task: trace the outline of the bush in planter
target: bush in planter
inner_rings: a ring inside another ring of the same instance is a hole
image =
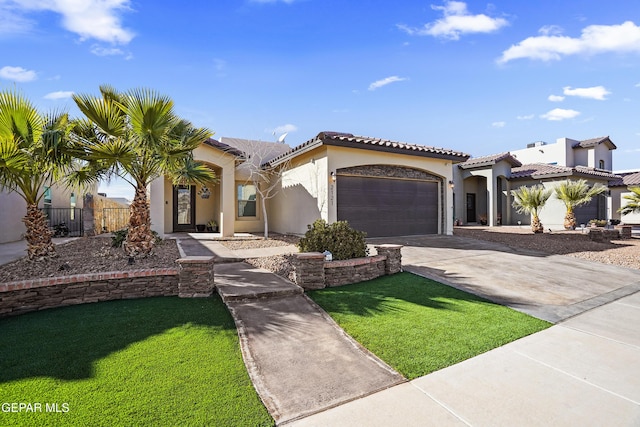
[[[325,220],[320,219],[308,226],[308,230],[305,235],[300,241],[298,246],[301,252],[323,252],[327,250],[331,252],[334,260],[342,260],[367,256],[367,249],[365,239],[367,233],[351,228],[346,221],[338,221],[328,225]]]
[[[112,242],[111,241],[112,247],[117,248],[121,247],[126,239],[128,234],[128,228],[124,228],[111,233],[113,234],[111,238]],[[156,245],[162,241],[157,232],[152,230],[152,233],[154,237]]]

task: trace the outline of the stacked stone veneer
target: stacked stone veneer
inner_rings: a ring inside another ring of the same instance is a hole
[[[592,241],[599,242],[610,242],[610,240],[623,239],[630,239],[632,236],[632,226],[619,226],[614,229],[607,229],[599,227],[593,227],[589,229],[589,237]]]
[[[202,297],[211,296],[214,290],[213,279],[213,257],[187,257],[178,260],[179,267],[158,269],[135,270],[120,272],[110,272],[46,278],[12,282],[0,284],[0,318],[50,308],[103,301],[161,296]]]
[[[334,261],[325,261],[323,254],[317,252],[301,253],[295,255],[293,264],[294,268],[293,280],[297,284],[307,290],[320,289],[327,287],[345,285],[373,279],[385,275],[393,274],[401,271],[401,245],[381,245],[376,247],[379,255],[368,257]]]

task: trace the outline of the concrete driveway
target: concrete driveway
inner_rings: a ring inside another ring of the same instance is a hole
[[[430,235],[393,238],[370,239],[369,244],[392,243],[404,245],[402,252],[404,269],[480,296],[534,316],[555,323],[640,290],[640,271],[587,261],[567,256],[547,254],[535,251],[510,248],[500,244],[453,236]]]

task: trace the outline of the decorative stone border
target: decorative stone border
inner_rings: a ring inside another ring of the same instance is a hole
[[[325,262],[323,253],[315,252],[301,253],[295,254],[293,265],[294,269],[293,281],[306,290],[319,289],[326,287],[339,286],[373,279],[385,275],[393,274],[401,271],[401,245],[380,245],[375,247],[378,252],[377,256]]]
[[[202,297],[209,297],[214,293],[213,272],[213,257],[186,257],[178,260],[178,267],[170,268],[137,270],[86,274],[36,279],[0,284],[0,318],[56,307],[120,299],[129,299],[159,296]]]
[[[589,236],[590,240],[597,242],[609,242],[613,239],[630,239],[632,236],[632,226],[616,226],[616,229],[607,229],[600,227],[591,227],[589,230]]]

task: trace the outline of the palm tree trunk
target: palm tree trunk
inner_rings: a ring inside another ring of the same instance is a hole
[[[535,233],[543,233],[544,229],[542,224],[540,221],[539,217],[536,215],[533,216],[531,227],[532,225],[532,231]]]
[[[151,230],[150,211],[149,204],[147,200],[146,187],[138,185],[136,188],[134,199],[130,207],[130,214],[127,238],[123,247],[128,256],[133,257],[140,255],[144,256],[148,255],[152,252],[154,245],[154,238]]]
[[[38,208],[37,204],[27,204],[27,213],[23,220],[26,227],[25,239],[28,245],[27,251],[29,259],[34,259],[39,260],[56,256],[55,246],[52,242],[52,233],[48,226],[46,217],[42,211]]]
[[[564,228],[567,230],[571,230],[575,229],[576,225],[576,223],[575,214],[571,211],[567,210],[564,220]]]

